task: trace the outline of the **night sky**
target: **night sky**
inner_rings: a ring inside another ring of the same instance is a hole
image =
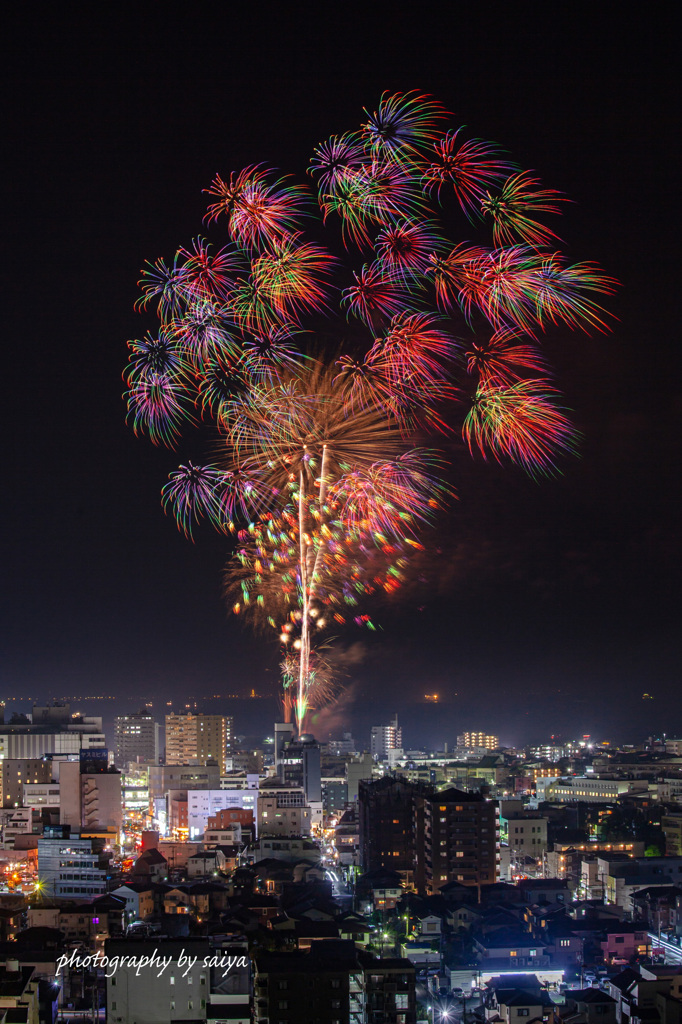
[[[673,32],[664,22],[613,23],[600,5],[478,4],[367,5],[274,5],[205,4],[191,10],[143,3],[128,21],[112,4],[71,21],[66,7],[15,5],[5,55],[3,310],[4,373],[3,628],[2,692],[24,711],[32,698],[113,694],[132,701],[182,702],[218,693],[277,691],[277,646],[264,644],[228,615],[220,593],[226,542],[205,529],[189,545],[160,509],[159,492],[169,472],[200,443],[170,453],[132,435],[121,399],[127,340],[154,325],[132,311],[142,261],[167,256],[201,232],[206,188],[214,177],[262,160],[302,179],[314,144],[360,124],[363,106],[374,109],[383,89],[433,93],[476,136],[500,142],[524,166],[573,199],[557,227],[573,260],[595,260],[623,283],[609,307],[618,318],[610,335],[553,332],[546,346],[582,438],[580,458],[561,461],[562,476],[536,484],[517,471],[470,459],[459,442],[452,442],[458,500],[426,539],[429,551],[415,580],[395,599],[372,610],[383,632],[345,632],[340,640],[349,688],[336,714],[315,724],[320,737],[343,726],[363,730],[398,709],[409,744],[451,742],[463,727],[496,730],[509,744],[554,735],[636,739],[654,730],[682,732],[679,665],[679,143]],[[274,701],[239,704],[238,731],[269,732]],[[442,694],[438,709],[418,702],[431,690]],[[450,234],[467,238],[464,219]]]

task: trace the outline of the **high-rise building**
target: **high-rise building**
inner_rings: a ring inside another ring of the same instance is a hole
[[[279,773],[279,764],[285,745],[290,742],[295,738],[295,729],[293,723],[289,722],[279,722],[274,724],[274,748],[275,768]]]
[[[115,717],[114,723],[115,747],[115,763],[121,768],[137,761],[146,761],[157,762],[159,755],[159,725],[149,713],[143,709],[137,713]]]
[[[487,800],[479,794],[452,788],[425,796],[417,805],[415,824],[416,841],[415,862],[415,881],[418,891],[434,895],[445,885],[453,881],[470,886],[490,884],[498,880],[499,842],[498,808],[496,802]]]
[[[190,713],[178,715],[171,713],[166,716],[166,765],[180,765],[194,763],[204,765],[210,760],[216,761],[220,768],[220,774],[225,774],[227,768],[226,764],[227,748],[231,744],[233,720],[231,716],[198,714]]]
[[[472,748],[480,748],[489,750],[493,750],[499,748],[499,739],[496,735],[488,734],[481,732],[467,731],[457,737],[457,744],[459,747]]]
[[[303,734],[297,739],[292,739],[285,743],[279,754],[278,763],[278,770],[279,776],[283,782],[289,782],[302,788],[305,794],[307,803],[320,803],[322,799],[321,778],[321,761],[319,745],[311,734]]]
[[[384,868],[403,873],[404,881],[411,881],[415,856],[415,817],[417,801],[431,791],[422,783],[411,783],[404,778],[385,777],[372,782],[359,781],[358,810],[361,866],[364,872]]]
[[[398,717],[396,713],[388,725],[372,726],[371,733],[370,751],[373,757],[382,760],[387,758],[390,750],[398,749],[402,748],[402,730],[398,723]]]

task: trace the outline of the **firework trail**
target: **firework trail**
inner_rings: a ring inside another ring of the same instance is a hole
[[[374,591],[393,592],[405,577],[421,531],[451,494],[442,457],[424,445],[424,438],[448,435],[458,418],[468,450],[518,464],[533,475],[555,472],[557,456],[575,451],[575,435],[552,382],[540,340],[547,327],[605,331],[609,317],[598,301],[618,285],[593,262],[570,263],[556,248],[560,240],[541,218],[561,214],[566,199],[512,161],[497,144],[466,136],[436,99],[416,92],[384,94],[358,127],[316,145],[308,170],[317,192],[262,164],[213,179],[206,221],[224,234],[217,249],[200,235],[168,259],[145,263],[136,309],[158,314],[159,330],[129,342],[130,358],[125,377],[129,421],[156,444],[175,447],[186,426],[211,425],[220,437],[218,456],[209,466],[188,462],[170,475],[161,499],[188,538],[202,519],[231,538],[233,554],[226,571],[226,593],[235,612],[276,631],[282,645],[283,706],[302,732],[307,712],[335,695],[330,663],[321,651],[329,632],[349,620],[373,629],[372,619],[359,607]],[[331,317],[337,317],[335,350],[323,351],[311,338],[321,327],[329,335]],[[453,200],[463,215],[464,238],[450,238]]]

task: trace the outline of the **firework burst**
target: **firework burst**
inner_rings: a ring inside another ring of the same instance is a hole
[[[374,623],[361,606],[374,593],[392,594],[410,571],[410,553],[421,546],[419,535],[451,496],[443,458],[427,446],[429,435],[451,433],[458,419],[470,452],[518,464],[533,475],[555,472],[559,456],[575,451],[575,434],[560,403],[538,340],[548,328],[606,331],[609,316],[599,303],[617,284],[592,262],[568,263],[543,217],[560,213],[566,199],[520,168],[494,143],[463,137],[463,129],[448,125],[444,107],[431,97],[416,91],[383,95],[356,130],[334,135],[315,147],[308,171],[317,188],[318,230],[332,237],[328,249],[304,235],[304,219],[314,215],[306,187],[260,164],[213,179],[206,221],[224,233],[216,248],[200,235],[168,259],[144,264],[137,310],[158,312],[159,332],[129,342],[130,356],[125,378],[129,420],[155,443],[175,446],[184,428],[201,422],[219,436],[212,465],[184,462],[163,488],[162,503],[188,537],[202,520],[231,538],[232,556],[226,571],[226,594],[235,612],[278,635],[282,647],[283,706],[303,730],[307,712],[333,697],[334,690],[323,645],[329,631],[349,622],[371,629]],[[458,205],[465,233],[456,241],[442,211]],[[319,330],[336,335],[331,351],[308,339]],[[347,249],[348,269],[333,255],[340,243]]]

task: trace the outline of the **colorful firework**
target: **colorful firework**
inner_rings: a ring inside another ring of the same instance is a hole
[[[424,188],[440,197],[442,188],[447,184],[451,184],[462,209],[470,220],[480,215],[481,207],[490,189],[502,183],[515,167],[513,163],[501,157],[496,146],[492,143],[476,139],[458,144],[458,137],[463,128],[447,132],[442,139],[435,142],[433,148],[432,163],[426,167],[423,176]]]
[[[531,475],[551,473],[555,468],[556,455],[560,451],[573,452],[576,446],[576,433],[567,417],[551,401],[557,390],[541,379],[519,381],[510,385],[490,383],[479,385],[473,400],[472,407],[464,421],[463,433],[471,451],[475,444],[484,455],[489,451],[499,460],[501,456],[507,456],[522,465]]]
[[[522,172],[509,178],[498,195],[492,195],[488,192],[481,205],[482,213],[491,217],[493,221],[493,243],[497,248],[506,244],[512,245],[517,239],[540,248],[556,237],[553,231],[528,215],[546,212],[559,214],[561,209],[556,205],[557,201],[565,201],[556,190],[535,190],[535,186],[539,184],[539,180],[533,177],[527,172]]]
[[[214,465],[186,463],[171,475],[161,498],[188,537],[202,520],[230,537],[234,551],[226,573],[226,592],[235,612],[276,632],[282,645],[283,705],[303,730],[307,711],[334,696],[323,637],[346,622],[372,629],[375,625],[361,606],[373,592],[392,593],[407,575],[420,533],[450,496],[443,458],[423,443],[431,435],[452,432],[457,412],[468,448],[519,464],[532,475],[555,471],[559,455],[575,451],[575,434],[547,379],[548,365],[537,339],[549,327],[604,331],[608,315],[595,298],[613,293],[617,283],[589,261],[569,264],[542,216],[560,213],[565,199],[511,161],[497,145],[478,139],[464,140],[439,102],[416,91],[385,95],[356,131],[333,135],[315,148],[308,170],[316,184],[321,227],[336,232],[354,260],[345,276],[332,252],[304,235],[302,218],[314,215],[305,187],[258,164],[213,180],[206,220],[226,232],[217,250],[200,235],[168,260],[145,263],[136,307],[143,312],[155,307],[161,322],[159,333],[131,342],[126,378],[128,414],[135,430],[173,447],[186,424],[212,426],[221,439]],[[449,192],[463,210],[467,230],[482,231],[491,222],[491,237],[453,243],[432,201],[447,205]],[[332,350],[322,351],[319,338],[337,331]],[[330,316],[345,313],[332,328]]]

